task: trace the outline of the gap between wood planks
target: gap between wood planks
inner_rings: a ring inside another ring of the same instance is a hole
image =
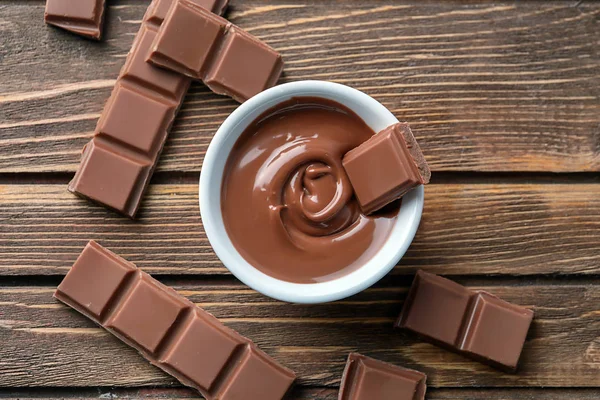
[[[600,274],[596,274],[582,276],[578,275],[541,274],[523,276],[503,275],[454,275],[446,274],[449,278],[463,285],[476,287],[481,286],[491,287],[498,286],[547,286],[558,285],[562,286],[575,285],[600,285]],[[171,275],[153,274],[152,276],[166,285],[184,287],[189,285],[216,286],[244,286],[241,282],[231,275]],[[40,275],[18,276],[0,276],[0,287],[31,287],[35,286],[44,287],[56,287],[63,279],[63,275]],[[413,276],[393,275],[388,275],[371,287],[380,288],[404,286],[408,288],[412,284]]]
[[[543,172],[493,172],[453,171],[442,171],[440,172],[433,172],[430,184],[572,184],[579,184],[600,183],[600,172],[575,172],[565,173]],[[75,173],[65,172],[57,172],[55,173],[0,173],[0,185],[39,184],[62,184],[67,185]],[[157,172],[152,176],[151,184],[197,184],[201,172],[197,172]]]
[[[0,389],[0,399],[47,399],[59,397],[65,399],[75,398],[80,399],[140,399],[197,399],[198,397],[192,390],[183,388],[153,388],[135,387],[124,389],[115,389],[110,387],[78,388],[51,387],[47,388],[38,388],[14,389],[10,388]],[[482,387],[477,389],[459,388],[448,388],[442,389],[428,388],[427,393],[428,399],[464,399],[468,398],[474,400],[481,399],[492,400],[509,399],[516,400],[523,399],[570,400],[574,399],[585,400],[597,399],[597,388],[507,388],[503,389]],[[304,386],[298,386],[293,389],[288,399],[293,400],[305,399],[310,400],[337,400],[338,389]]]

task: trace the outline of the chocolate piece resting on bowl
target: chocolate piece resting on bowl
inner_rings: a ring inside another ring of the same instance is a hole
[[[426,389],[426,375],[417,371],[403,368],[356,353],[350,353],[342,378],[338,400],[424,400]]]
[[[63,29],[82,36],[98,40],[101,38],[105,9],[105,0],[47,0],[44,17],[46,23]]]
[[[414,332],[431,342],[455,352],[466,355],[479,361],[503,370],[512,371],[516,370],[517,366],[533,316],[533,311],[504,301],[484,291],[473,291],[447,279],[418,270],[402,311],[396,323],[396,327],[405,328]]]
[[[418,144],[408,125],[404,123],[399,123],[388,127],[345,155],[343,161],[343,165],[353,187],[356,196],[365,214],[370,214],[380,209],[391,202],[400,198],[409,191],[418,186],[429,182],[431,173]]]
[[[127,261],[92,241],[85,248],[55,292],[54,297],[83,314],[135,349],[150,362],[179,380],[183,384],[196,389],[209,400],[214,399],[226,400],[242,398],[272,400],[281,400],[290,388],[295,378],[295,374],[261,351],[253,342],[221,324],[216,318],[170,288],[162,284]]]
[[[147,60],[152,64],[169,69],[187,76],[204,81],[207,86],[216,93],[230,96],[239,102],[243,102],[262,91],[275,85],[282,72],[283,62],[280,54],[263,42],[224,19],[188,0],[178,0],[169,10],[154,42]]]

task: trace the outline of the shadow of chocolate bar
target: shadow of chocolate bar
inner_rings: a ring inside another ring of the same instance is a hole
[[[188,77],[150,65],[146,61],[165,14],[166,10],[175,0],[154,0],[148,8],[142,24],[118,78],[112,93],[99,119],[93,139],[84,147],[81,163],[68,188],[71,192],[117,211],[131,218],[136,214],[176,115],[182,103],[191,81]],[[210,6],[221,12],[225,9],[227,1],[196,0],[197,4]]]
[[[141,353],[144,358],[176,378],[182,383],[197,390],[208,399],[249,399],[280,400],[288,391],[295,379],[295,374],[272,359],[248,339],[221,324],[217,319],[168,287],[162,284],[130,263],[99,245],[91,240],[55,292],[54,297],[83,314]]]
[[[216,93],[230,96],[241,103],[277,83],[283,68],[283,61],[280,54],[263,42],[224,19],[188,0],[178,0],[169,11],[152,46],[148,61],[154,64],[202,81]]]
[[[380,209],[391,202],[400,198],[409,191],[419,186],[429,182],[431,173],[419,146],[407,123],[397,123],[386,128],[359,146],[345,154],[342,162],[361,208],[365,214],[370,214]]]
[[[400,367],[356,353],[350,353],[342,378],[338,400],[424,400],[426,391],[426,375],[420,372]]]
[[[418,334],[433,343],[503,370],[515,372],[533,317],[533,311],[504,301],[484,291],[472,291],[450,280],[418,270],[402,311],[396,323],[396,327],[408,329]]]
[[[101,39],[103,22],[105,11],[105,0],[47,0],[45,10],[44,19],[46,23],[63,29],[79,35],[98,40]]]

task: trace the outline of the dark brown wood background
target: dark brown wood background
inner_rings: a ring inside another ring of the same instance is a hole
[[[43,25],[43,0],[0,0],[0,398],[195,398],[195,394],[143,360],[139,355],[81,316],[52,299],[51,294],[88,240],[94,239],[137,264],[258,343],[267,352],[299,374],[299,384],[290,399],[335,400],[346,354],[356,351],[428,373],[428,399],[600,399],[600,1],[512,1],[500,2],[385,0],[233,0],[227,17],[282,52],[286,61],[285,80],[324,79],[351,85],[372,95],[412,125],[433,170],[432,184],[426,188],[425,210],[417,238],[398,267],[378,285],[356,296],[331,304],[310,306],[292,305],[268,299],[237,282],[218,261],[206,239],[199,216],[197,182],[206,148],[219,124],[237,106],[232,100],[214,95],[200,84],[194,85],[177,120],[137,221],[131,221],[68,194],[65,187],[78,165],[81,148],[90,137],[148,3],[144,1],[109,1],[106,39],[98,44]],[[470,287],[483,288],[505,299],[534,309],[536,316],[516,375],[505,374],[427,344],[392,328],[416,268],[442,274]]]

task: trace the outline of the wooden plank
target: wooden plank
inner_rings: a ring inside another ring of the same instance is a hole
[[[233,0],[229,18],[281,51],[287,63],[284,82],[311,79],[332,80],[357,87],[379,99],[401,119],[411,123],[433,170],[513,171],[600,171],[600,40],[600,3],[575,1],[481,3],[457,1],[417,2],[386,0],[375,2],[345,1]],[[96,44],[43,25],[43,0],[4,0],[0,12],[0,172],[38,172],[75,171],[82,146],[90,138],[97,119],[130,46],[146,4],[131,0],[110,3],[106,40]],[[233,101],[211,94],[199,83],[192,88],[158,167],[161,171],[199,171],[209,139],[226,116],[237,106]]]
[[[599,274],[600,267],[600,184],[445,184],[427,186],[424,212],[420,228],[412,245],[396,270],[395,274],[412,274],[418,267],[433,272],[453,275],[490,274],[524,275],[553,273],[564,274]],[[153,274],[226,274],[226,270],[215,256],[205,235],[199,215],[197,185],[188,184],[170,185],[152,185],[137,221],[132,221],[67,193],[65,185],[0,185],[0,275],[64,275],[89,239],[94,239]]]
[[[598,387],[600,382],[600,287],[597,281],[589,281],[596,283],[555,285],[539,284],[482,287],[504,299],[532,308],[537,313],[522,356],[518,375],[507,374],[422,342],[408,333],[395,331],[391,325],[400,310],[407,291],[406,287],[380,287],[371,289],[349,299],[334,303],[309,306],[289,304],[271,300],[241,285],[209,285],[195,284],[173,285],[178,291],[219,318],[227,325],[252,339],[267,352],[299,374],[299,384],[334,387],[338,386],[347,353],[356,351],[427,373],[429,385],[433,387],[504,387],[537,386],[560,387]],[[1,387],[43,386],[114,386],[118,387],[174,384],[174,380],[150,365],[132,350],[81,315],[52,299],[53,287],[5,287],[0,289],[0,371]]]
[[[110,389],[65,391],[60,389],[44,390],[37,389],[33,390],[16,390],[4,392],[0,392],[0,399],[21,400],[31,400],[70,399],[74,398],[84,400],[101,399],[142,399],[151,400],[160,399],[177,400],[198,399],[198,395],[191,390],[176,388],[153,388],[151,389]],[[427,395],[427,400],[526,400],[536,399],[553,400],[597,400],[597,393],[587,389],[549,389],[531,388],[497,389],[482,388],[476,389],[442,389],[428,388]],[[338,388],[311,388],[296,386],[285,400],[338,400]]]

